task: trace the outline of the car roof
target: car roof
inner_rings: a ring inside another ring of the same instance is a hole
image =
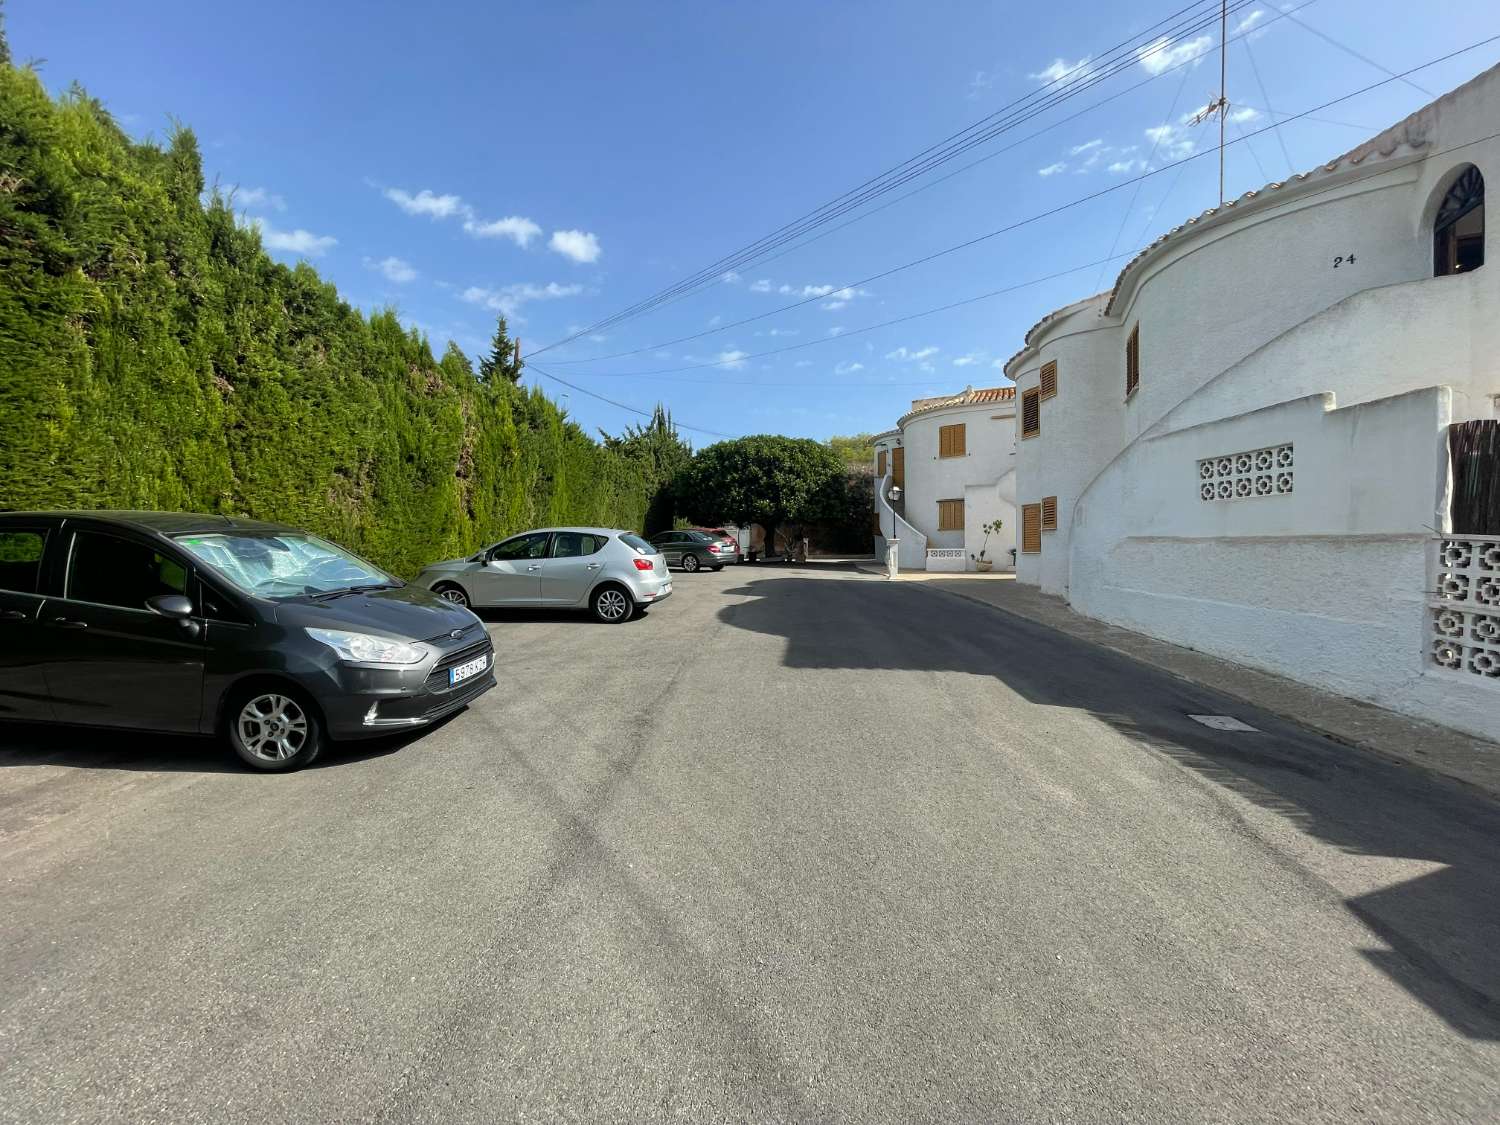
[[[17,522],[34,519],[91,521],[128,527],[136,530],[166,535],[235,531],[263,533],[306,533],[301,529],[288,525],[233,516],[145,511],[115,510],[53,510],[53,511],[0,512],[0,522]]]
[[[515,538],[522,535],[546,533],[582,533],[609,536],[628,534],[636,534],[625,529],[581,526],[565,526],[559,527],[532,528],[525,531],[516,533],[505,538]]]

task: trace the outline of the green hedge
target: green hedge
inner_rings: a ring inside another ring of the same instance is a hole
[[[671,472],[644,437],[593,441],[540,392],[478,378],[466,357],[451,343],[441,360],[389,310],[366,319],[305,263],[289,269],[266,256],[256,231],[242,228],[217,192],[206,204],[200,153],[192,132],[179,127],[166,147],[132,142],[97,101],[77,90],[53,100],[32,71],[0,63],[0,508],[131,508],[218,512],[285,521],[323,533],[401,574],[529,526],[572,522],[640,528]]]

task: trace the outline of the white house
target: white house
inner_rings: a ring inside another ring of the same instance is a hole
[[[1010,568],[1015,540],[1015,388],[969,388],[956,395],[916,400],[894,429],[875,438],[877,503],[883,537],[899,536],[898,554],[903,568],[954,571],[971,570],[980,551],[999,568]],[[1003,530],[986,538],[983,526],[1001,519]],[[891,503],[893,485],[900,490],[896,503]]]
[[[1496,67],[1322,167],[1212,209],[1161,237],[1127,265],[1110,291],[1055,311],[1033,327],[1004,370],[1015,381],[1021,419],[1015,463],[1022,526],[1017,578],[1064,597],[1084,614],[1486,736],[1500,738],[1500,526],[1453,530],[1448,434],[1454,422],[1494,426],[1500,397],[1500,263],[1486,268],[1484,184],[1500,175],[1500,70]]]

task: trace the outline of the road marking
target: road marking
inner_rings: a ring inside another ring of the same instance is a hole
[[[1189,718],[1208,727],[1218,730],[1244,732],[1255,732],[1259,729],[1233,717],[1224,715],[1201,715],[1189,714]]]

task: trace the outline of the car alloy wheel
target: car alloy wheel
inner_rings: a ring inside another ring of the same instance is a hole
[[[436,590],[440,597],[450,602],[468,609],[470,604],[464,590],[458,586],[446,585]]]
[[[617,623],[626,619],[630,613],[630,597],[623,591],[614,587],[608,587],[596,593],[594,601],[594,610],[597,617],[607,623]]]
[[[684,570],[689,573],[696,572],[700,566],[698,558],[695,555],[689,554],[684,556],[682,564]]]
[[[267,693],[255,696],[245,703],[235,721],[239,741],[250,755],[262,762],[280,764],[294,758],[306,748],[311,732],[308,716],[297,702],[289,696],[278,693]]]

